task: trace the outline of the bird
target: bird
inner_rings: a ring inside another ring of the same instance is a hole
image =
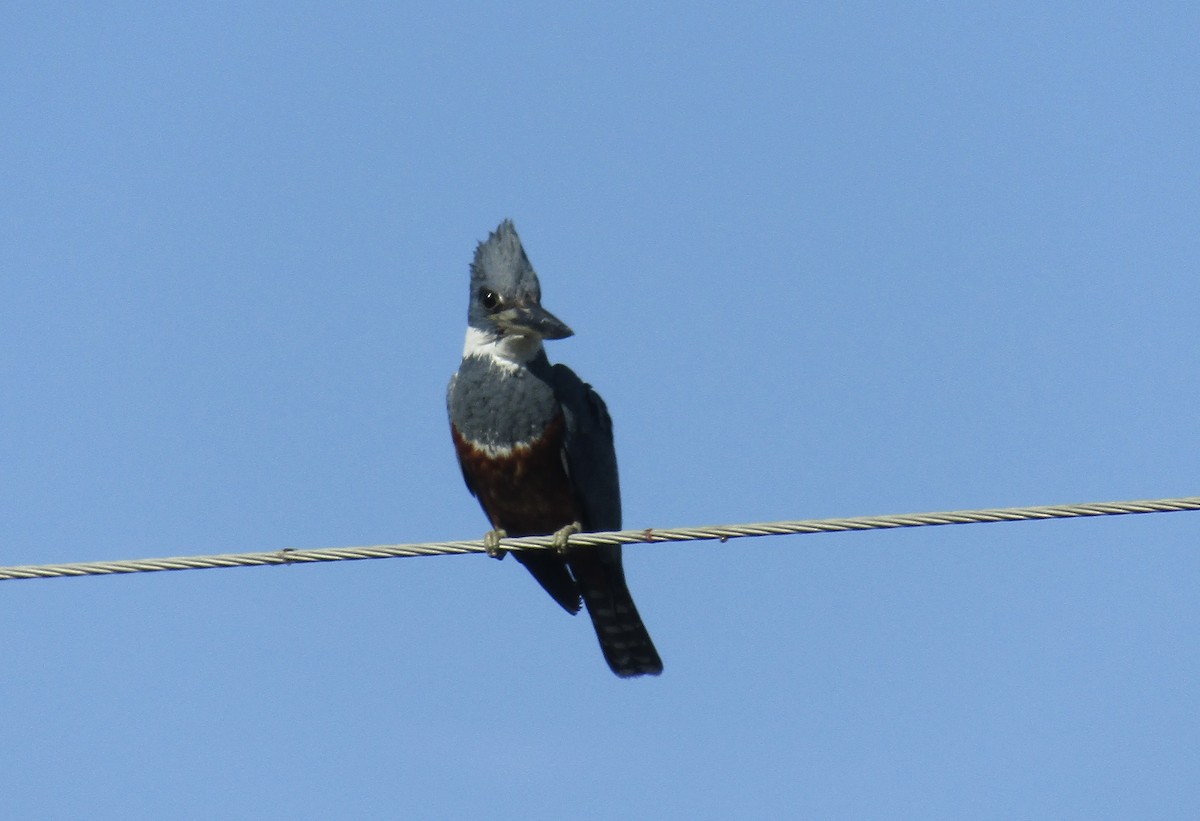
[[[511,220],[505,220],[477,247],[470,268],[468,322],[462,360],[447,389],[447,405],[452,437],[464,480],[493,527],[483,539],[489,555],[503,559],[502,538],[553,534],[554,548],[510,551],[554,600],[572,616],[586,607],[608,666],[620,678],[661,674],[662,662],[635,605],[625,579],[620,545],[589,547],[569,544],[571,534],[621,529],[621,500],[611,418],[601,397],[566,365],[549,363],[542,341],[572,337],[572,329],[542,306],[540,283]]]

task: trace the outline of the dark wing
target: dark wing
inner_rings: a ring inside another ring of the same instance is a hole
[[[619,530],[621,526],[621,508],[618,475],[611,421],[602,399],[566,366],[555,365],[552,372],[552,384],[565,416],[564,456],[582,514],[582,524],[585,531]],[[580,548],[568,554],[567,560],[582,597],[608,665],[619,676],[657,675],[663,670],[662,662],[640,617],[626,583],[619,544],[594,548]]]
[[[583,514],[581,523],[585,531],[620,530],[622,521],[619,482],[611,419],[604,402],[596,392],[567,366],[558,363],[552,368],[551,383],[564,414],[566,424],[564,447],[567,468]]]

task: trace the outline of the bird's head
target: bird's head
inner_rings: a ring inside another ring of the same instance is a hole
[[[512,222],[506,219],[478,246],[471,267],[468,344],[473,340],[477,348],[487,345],[497,346],[521,359],[522,352],[536,353],[543,339],[561,339],[573,335],[573,331],[564,323],[540,305],[540,285],[536,274],[526,255]]]

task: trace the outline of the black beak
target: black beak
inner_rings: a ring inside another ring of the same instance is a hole
[[[573,332],[570,327],[539,305],[535,304],[527,306],[516,306],[502,312],[495,316],[496,323],[507,332],[525,335],[535,335],[545,339],[562,339],[572,336]]]

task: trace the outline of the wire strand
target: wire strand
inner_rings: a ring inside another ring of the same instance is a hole
[[[737,538],[964,524],[1106,516],[1200,510],[1200,496],[1150,500],[1057,505],[770,522],[700,527],[630,530],[576,534],[570,537],[571,547],[707,540],[726,541]],[[284,549],[276,551],[0,567],[0,581],[236,567],[476,553],[487,552],[482,540],[307,549]],[[554,540],[549,536],[503,539],[503,549],[554,549]]]

